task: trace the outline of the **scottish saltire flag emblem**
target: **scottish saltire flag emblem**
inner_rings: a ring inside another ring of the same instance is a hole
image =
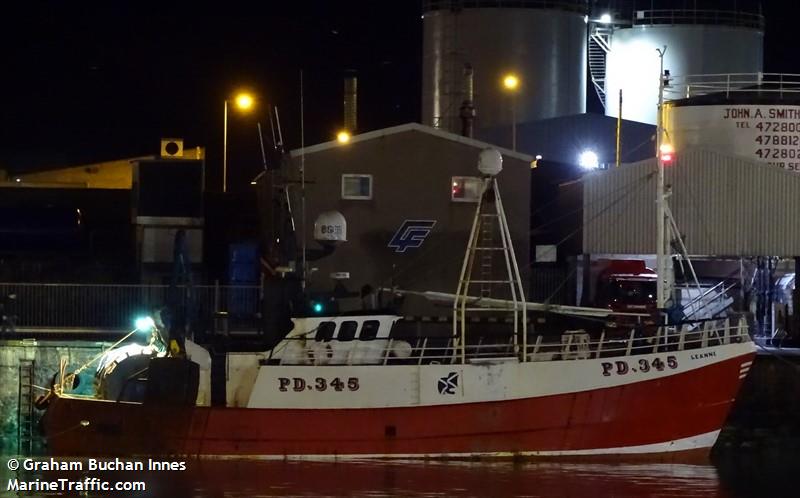
[[[445,394],[452,395],[456,394],[456,390],[458,385],[458,377],[459,377],[457,372],[450,372],[447,376],[443,377],[438,380],[438,388],[439,394]]]
[[[429,234],[436,223],[436,220],[405,220],[399,229],[397,230],[388,244],[388,247],[394,249],[395,252],[401,253],[405,252],[407,248],[417,248],[421,246]]]

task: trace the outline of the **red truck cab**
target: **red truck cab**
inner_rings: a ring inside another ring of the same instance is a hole
[[[619,313],[643,313],[655,316],[656,312],[657,275],[655,271],[647,267],[643,260],[610,260],[608,266],[601,271],[598,277],[595,298],[595,306],[607,308]]]

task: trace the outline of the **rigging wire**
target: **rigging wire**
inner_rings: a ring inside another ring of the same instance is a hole
[[[632,200],[632,194],[638,191],[640,187],[650,181],[655,173],[648,173],[587,204],[586,206],[606,201],[615,194],[620,194],[599,210],[590,218],[585,221],[555,244],[558,247],[581,231],[585,225],[593,221],[626,199],[629,204]],[[420,260],[441,247],[449,239],[443,238],[438,243],[429,246],[410,261],[401,269],[396,271],[381,284],[378,288],[390,286],[396,278],[410,269]],[[428,277],[433,271],[439,271],[439,266],[432,265],[426,271],[420,272],[418,267],[414,277],[406,284]],[[553,298],[575,274],[577,268],[573,268],[570,274],[566,276],[551,295],[547,299],[544,303],[549,303]],[[622,218],[616,217],[609,226],[616,226]],[[535,227],[529,231],[529,235],[539,228]],[[534,262],[530,262],[526,268],[530,268]]]
[[[557,246],[567,241],[581,231],[586,224],[593,221],[624,200],[631,201],[633,197],[629,197],[634,191],[632,187],[631,191],[619,197],[597,212],[593,217],[586,221],[580,226],[568,234],[555,244]],[[544,303],[549,303],[552,298],[571,280],[577,271],[577,264],[547,299]],[[639,183],[645,183],[649,181],[655,173],[650,173],[638,179],[638,182],[633,182],[626,186],[637,187]],[[608,227],[615,227],[621,221],[622,217],[616,217]]]
[[[585,205],[589,206],[602,203],[616,194],[621,193],[618,197],[614,198],[611,202],[589,219],[585,221],[554,245],[559,246],[580,232],[586,224],[593,221],[623,200],[635,193],[641,186],[649,181],[655,173],[650,173],[630,182]],[[446,243],[451,243],[449,238],[441,238],[437,243],[429,245],[401,268],[396,270],[388,277],[383,280],[380,286],[384,287],[390,284],[395,279],[404,274],[422,259],[440,248]],[[439,271],[439,266],[431,265],[424,274],[417,273],[418,277],[409,281],[411,282],[430,275],[433,271]],[[548,221],[529,230],[528,235],[551,223]],[[585,208],[581,207],[567,214],[575,214]],[[616,225],[621,219],[617,217],[612,223]],[[559,217],[560,220],[567,215]],[[533,265],[529,262],[528,267]]]

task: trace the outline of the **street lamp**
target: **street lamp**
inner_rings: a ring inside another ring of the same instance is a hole
[[[227,98],[224,102],[224,115],[223,138],[223,192],[227,192],[227,137],[228,107],[229,101]],[[246,112],[252,109],[254,105],[254,99],[252,95],[243,92],[236,95],[233,100],[236,108],[242,112]]]
[[[505,90],[511,94],[511,103],[512,125],[512,150],[516,151],[516,96],[520,83],[519,77],[513,73],[508,73],[503,78],[502,83]]]
[[[349,143],[351,137],[350,133],[346,130],[342,130],[337,133],[337,139],[338,143],[343,144],[343,145]]]

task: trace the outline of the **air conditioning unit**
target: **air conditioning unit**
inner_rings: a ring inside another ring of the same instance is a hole
[[[161,158],[179,158],[183,157],[183,139],[166,138],[161,140],[161,144],[160,155]]]

